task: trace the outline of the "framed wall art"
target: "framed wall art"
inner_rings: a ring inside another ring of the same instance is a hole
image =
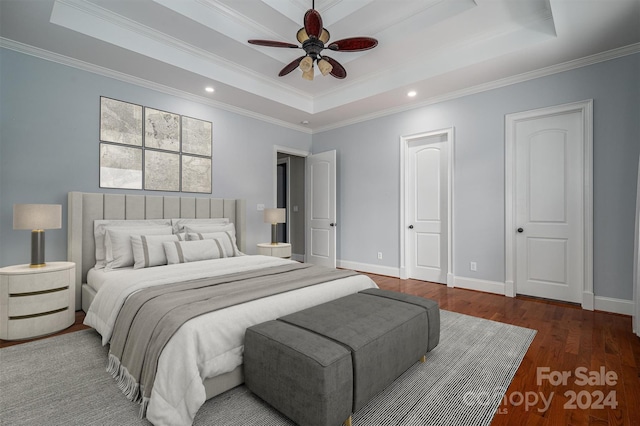
[[[207,121],[197,119],[189,117],[182,116],[182,153],[199,155],[211,157],[212,153],[212,123]]]
[[[176,152],[180,152],[180,115],[145,107],[145,119],[144,144],[146,148],[152,148]]]
[[[192,156],[184,154],[182,156],[182,192],[207,193],[212,193],[211,176],[211,171],[212,163],[211,158]]]
[[[177,192],[180,191],[180,154],[160,151],[145,150],[144,161],[144,189],[148,190],[169,191]]]
[[[100,97],[100,187],[105,188],[140,189],[158,191],[205,193],[212,193],[212,126],[211,122],[105,97]]]
[[[142,189],[143,170],[142,153],[143,149],[124,145],[119,145],[107,143],[100,143],[100,187],[107,188]]]
[[[142,133],[143,125],[142,114],[143,110],[142,106],[109,98],[105,97],[100,97],[100,140],[104,142],[110,142],[128,145],[142,146]]]

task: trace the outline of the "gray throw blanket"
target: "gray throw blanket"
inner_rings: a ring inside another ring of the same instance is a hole
[[[338,270],[314,265],[295,263],[246,272],[235,273],[217,277],[210,277],[148,288],[132,294],[126,301],[117,317],[110,344],[109,362],[107,370],[117,381],[120,388],[130,400],[142,403],[140,414],[144,417],[155,378],[159,357],[164,347],[176,331],[188,320],[207,313],[253,300],[358,274],[352,271]]]

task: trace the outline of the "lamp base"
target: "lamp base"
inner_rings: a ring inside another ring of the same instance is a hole
[[[272,245],[276,245],[278,244],[277,239],[277,223],[273,223],[272,225],[271,242]]]
[[[46,266],[45,259],[45,234],[44,230],[33,230],[31,236],[31,261],[30,268],[40,268]]]

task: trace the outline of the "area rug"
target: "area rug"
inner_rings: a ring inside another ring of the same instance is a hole
[[[417,363],[366,406],[353,415],[354,426],[375,425],[489,425],[500,401],[536,333],[532,330],[442,310],[441,315],[441,337],[439,345],[427,355],[427,363]],[[127,401],[106,370],[107,348],[100,345],[100,337],[92,330],[85,330],[6,348],[0,350],[0,425],[84,425],[107,426],[150,425],[148,421],[138,418],[138,405]],[[197,414],[194,425],[234,425],[275,426],[294,424],[255,396],[242,385],[206,402]],[[494,395],[489,402],[476,396]]]

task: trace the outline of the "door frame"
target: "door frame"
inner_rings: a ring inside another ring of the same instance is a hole
[[[272,162],[272,177],[273,181],[272,185],[273,187],[272,191],[273,195],[273,206],[277,206],[277,191],[278,187],[277,168],[279,159],[278,158],[278,153],[287,154],[305,158],[312,154],[310,153],[312,152],[279,145],[273,145]],[[287,237],[290,241],[291,237],[291,232],[289,222],[290,212],[287,208],[287,220],[289,228],[288,227]],[[305,215],[304,221],[305,237],[305,247],[306,245],[306,235],[308,223]],[[303,259],[295,259],[304,262],[306,259],[306,251]],[[307,195],[305,186],[305,205],[306,203]],[[290,174],[290,167],[288,167],[288,179]],[[289,184],[287,189],[289,192],[290,186]],[[290,202],[290,193],[288,199]]]
[[[453,218],[454,202],[454,160],[455,156],[454,127],[424,132],[400,137],[400,181],[401,185],[400,196],[400,279],[408,279],[406,260],[406,250],[407,232],[406,215],[408,200],[407,187],[408,189],[408,159],[409,151],[408,146],[413,140],[434,136],[446,136],[446,140],[449,146],[448,155],[448,182],[447,195],[448,201],[447,209],[448,220],[447,231],[448,246],[447,287],[454,287],[454,279],[453,268],[454,262],[453,258],[454,234]]]
[[[286,219],[285,227],[286,229],[285,233],[286,237],[284,243],[290,243],[290,235],[291,231],[290,226],[290,213],[291,203],[290,180],[290,157],[285,158],[278,158],[276,164],[276,168],[283,164],[285,168],[285,181]],[[277,181],[277,173],[276,175],[276,201],[274,207],[278,208],[277,197],[278,188]]]
[[[582,115],[583,135],[583,246],[583,269],[582,308],[588,310],[594,310],[593,275],[593,99],[510,114],[505,115],[505,296],[515,297],[517,293],[516,282],[516,235],[514,231],[516,227],[516,203],[515,131],[517,122],[548,116],[577,112]]]

